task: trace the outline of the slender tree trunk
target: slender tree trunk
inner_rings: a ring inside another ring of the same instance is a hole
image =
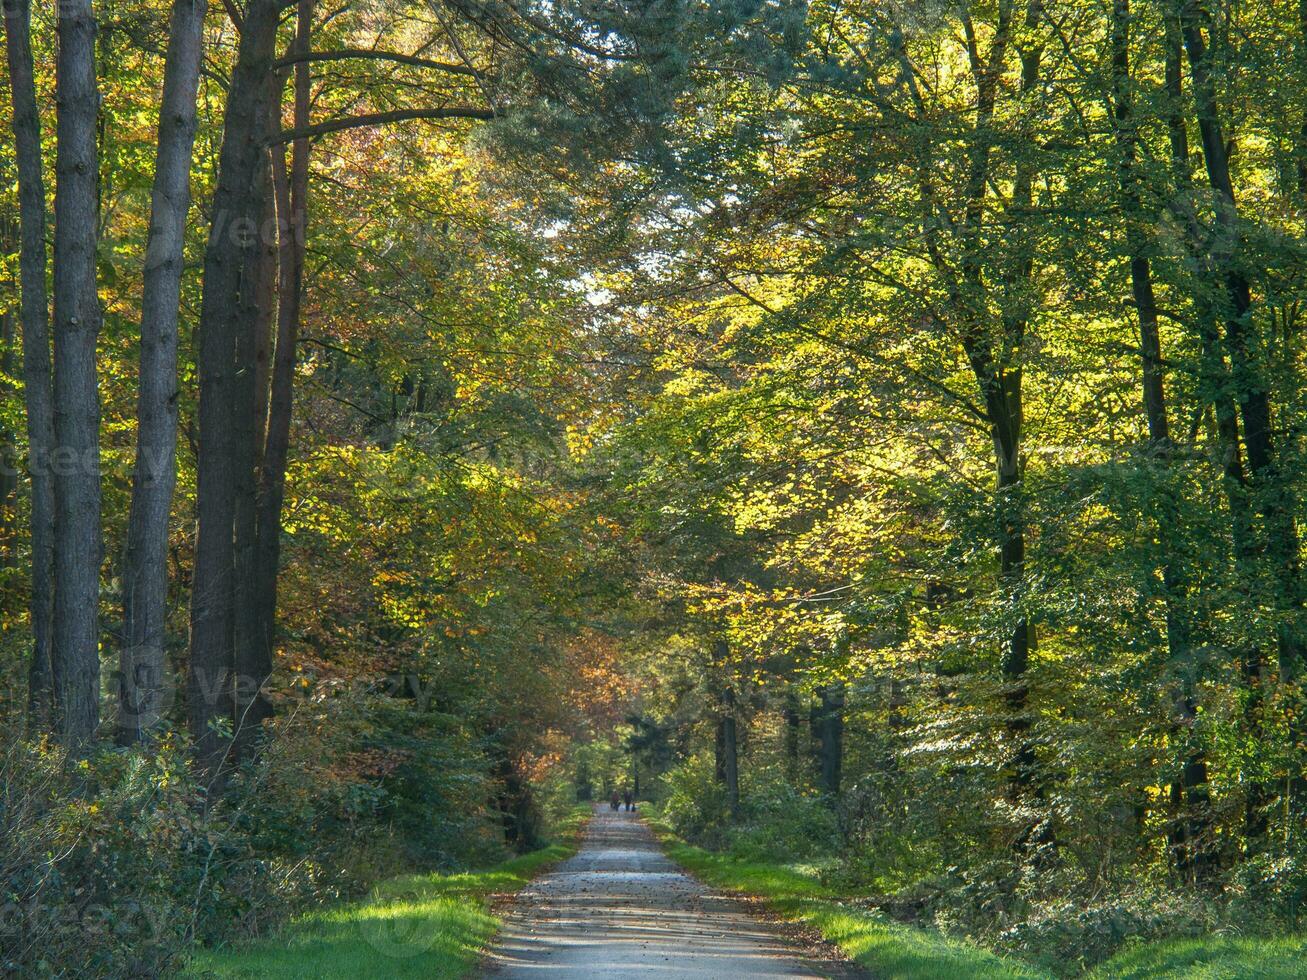
[[[140,741],[160,721],[164,685],[167,611],[169,521],[175,487],[178,398],[177,356],[179,307],[186,224],[190,200],[190,172],[197,121],[196,98],[203,47],[205,0],[175,0],[172,8],[160,110],[150,225],[143,280],[136,458],[123,569],[123,625],[116,738],[124,746]]]
[[[792,781],[796,781],[800,774],[800,745],[801,723],[799,699],[796,691],[791,687],[786,691],[783,709],[784,730],[783,735],[783,746],[787,777]]]
[[[817,720],[818,752],[820,785],[823,792],[832,801],[838,797],[841,787],[843,752],[843,711],[846,697],[845,686],[841,683],[832,683],[821,688]]]
[[[995,136],[993,126],[997,95],[1011,41],[1012,3],[1002,0],[997,7],[995,30],[986,59],[979,56],[975,30],[964,13],[964,29],[973,51],[971,69],[976,91],[976,112],[968,158],[962,219],[958,228],[961,239],[960,280],[953,280],[950,263],[941,258],[933,213],[925,231],[934,262],[948,284],[951,306],[959,325],[961,345],[975,377],[991,429],[996,465],[995,503],[999,560],[999,587],[1010,596],[1016,597],[1024,583],[1025,519],[1021,474],[1022,376],[1021,366],[1006,364],[1009,352],[1020,352],[1026,321],[1021,296],[1006,297],[1000,344],[994,343],[992,330],[976,318],[990,297],[983,273],[987,246],[982,237]],[[1006,770],[1009,793],[1014,799],[1038,798],[1042,793],[1030,731],[1027,678],[1032,629],[1025,616],[1019,616],[1008,632],[1000,656],[1005,722],[1011,748]],[[1029,213],[1034,177],[1029,159],[1019,157],[1008,212],[1010,219],[1022,219]],[[1014,248],[1016,254],[998,279],[1013,291],[1029,280],[1033,270],[1032,246],[1028,241]],[[1036,46],[1021,52],[1021,93],[1030,96],[1039,74],[1043,48]],[[1045,820],[1023,829],[1014,843],[1018,853],[1028,853],[1033,843],[1051,842],[1051,831]],[[1043,12],[1039,0],[1027,0],[1025,22],[1032,30]],[[927,175],[920,180],[927,205],[934,207],[934,195]]]
[[[100,519],[99,420],[96,350],[101,318],[97,287],[98,170],[97,127],[99,104],[95,54],[96,24],[90,0],[64,0],[58,6],[57,129],[54,260],[54,419],[56,446],[53,461],[56,513],[54,547],[55,589],[53,648],[55,705],[58,730],[66,745],[80,750],[94,737],[99,721],[99,572],[102,555]]]
[[[1001,400],[1007,406],[993,417],[1002,421],[995,425],[997,466],[997,500],[999,516],[999,575],[1002,586],[1009,595],[1017,595],[1025,582],[1025,501],[1021,481],[1020,448],[1021,413],[1019,378],[1006,384],[996,378],[993,385],[1007,388]],[[1030,736],[1031,722],[1028,712],[1029,693],[1026,675],[1029,664],[1031,625],[1023,615],[1010,628],[1000,662],[1000,671],[1005,687],[1006,723],[1014,748],[1009,763],[1009,786],[1014,799],[1021,799],[1039,791],[1035,752]]]
[[[1290,495],[1279,468],[1272,432],[1270,393],[1249,344],[1251,289],[1246,275],[1239,266],[1241,230],[1224,133],[1220,124],[1209,53],[1201,31],[1201,14],[1193,0],[1187,0],[1182,25],[1184,43],[1189,60],[1198,122],[1209,183],[1216,196],[1216,244],[1213,256],[1224,278],[1226,297],[1225,339],[1232,366],[1256,508],[1264,519],[1268,558],[1280,592],[1276,599],[1289,621],[1278,631],[1279,667],[1282,682],[1295,684],[1307,654],[1300,627],[1303,600],[1299,553],[1299,536]],[[1295,723],[1295,743],[1303,730]]]
[[[1307,104],[1304,104],[1300,115],[1296,165],[1297,187],[1300,208],[1307,207]],[[1298,48],[1299,76],[1298,95],[1300,99],[1307,97],[1307,0],[1298,0]]]
[[[728,686],[723,693],[720,722],[722,756],[721,761],[722,781],[726,792],[728,808],[733,819],[739,816],[740,802],[738,752],[738,732],[734,694]]]
[[[964,337],[964,347],[986,407],[995,451],[1000,585],[1009,596],[1018,597],[1025,581],[1025,501],[1022,481],[1023,377],[1022,366],[1006,364],[993,348],[984,329],[970,329]],[[1012,748],[1007,768],[1010,795],[1016,800],[1042,799],[1043,790],[1030,731],[1028,671],[1033,626],[1023,614],[1011,626],[1000,659],[1000,673],[1004,684],[1005,722]],[[968,186],[968,256],[964,263],[964,275],[972,292],[983,293],[978,239],[988,176],[995,91],[1004,49],[996,35],[989,68],[977,76],[977,86],[982,95],[977,120],[977,139]],[[1032,212],[1033,168],[1027,159],[1019,158],[1008,208],[1009,217],[1019,222]],[[1002,345],[1005,351],[1020,351],[1026,327],[1025,303],[1019,296],[1003,304],[1010,307],[1003,315]],[[1034,266],[1032,246],[1028,240],[1018,245],[1003,278],[1007,289],[1030,281]],[[1043,48],[1037,45],[1021,51],[1021,94],[1030,96],[1038,82]],[[1045,820],[1023,830],[1015,844],[1020,852],[1051,842],[1051,829]],[[1043,12],[1039,0],[1028,0],[1025,18],[1027,29],[1033,30]],[[1000,28],[1004,47],[1007,41],[1006,28]]]
[[[1200,341],[1200,375],[1206,397],[1212,403],[1216,421],[1219,462],[1230,517],[1235,566],[1243,581],[1254,580],[1257,549],[1240,443],[1237,414],[1219,337],[1218,316],[1200,281],[1193,300]],[[1179,12],[1170,11],[1165,18],[1165,83],[1167,94],[1167,120],[1173,175],[1177,192],[1172,209],[1184,229],[1184,240],[1189,256],[1203,281],[1218,278],[1194,205],[1188,134],[1184,116],[1182,27]],[[1235,660],[1245,686],[1244,725],[1249,735],[1260,740],[1264,653],[1251,642],[1236,652]],[[1269,792],[1259,779],[1247,780],[1245,834],[1253,842],[1265,837]]]
[[[213,724],[221,718],[233,724],[234,638],[234,527],[237,490],[235,428],[237,421],[239,384],[236,375],[236,349],[242,326],[242,280],[252,266],[247,258],[258,248],[258,222],[264,199],[255,186],[266,159],[265,142],[275,78],[272,68],[279,12],[276,0],[251,0],[244,14],[241,36],[228,94],[217,185],[212,208],[213,224],[205,256],[198,359],[200,390],[196,550],[191,612],[191,659],[187,691],[189,721],[199,761],[219,791],[228,745]]]
[[[1241,237],[1240,219],[1229,166],[1228,151],[1218,112],[1215,83],[1211,74],[1210,53],[1202,33],[1203,13],[1194,0],[1183,0],[1178,27],[1189,62],[1196,114],[1209,186],[1215,194],[1215,225],[1210,248],[1211,263],[1224,285],[1224,339],[1243,428],[1253,506],[1263,519],[1267,569],[1276,583],[1275,602],[1282,614],[1277,639],[1280,680],[1301,697],[1296,687],[1307,652],[1301,628],[1303,598],[1299,554],[1299,536],[1291,499],[1278,465],[1272,433],[1270,393],[1249,343],[1252,303],[1249,279],[1240,265]],[[1255,712],[1261,709],[1262,670],[1259,655],[1257,663],[1244,662]],[[1259,790],[1259,803],[1249,802],[1249,828],[1255,838],[1265,832],[1265,790]],[[1301,745],[1307,734],[1296,706],[1290,713],[1290,744]],[[1304,781],[1296,766],[1289,784],[1295,807],[1303,796]],[[1257,544],[1252,540],[1242,549],[1249,563],[1257,556]],[[1237,439],[1237,424],[1227,420],[1227,438]]]
[[[272,673],[275,634],[282,512],[293,403],[293,390],[303,287],[309,160],[309,141],[303,137],[292,142],[290,174],[286,173],[284,150],[280,144],[272,146],[272,164],[279,233],[277,328],[265,431],[266,436],[259,469],[257,532],[257,553],[254,565],[256,588],[254,600],[256,658],[261,670]],[[301,61],[295,65],[293,127],[302,129],[309,121],[311,75],[309,62]],[[308,53],[311,42],[313,0],[299,0],[295,52]]]
[[[720,710],[715,718],[714,729],[714,775],[717,782],[724,785],[726,781],[726,751],[724,719]]]
[[[18,496],[17,439],[15,431],[6,424],[0,427],[0,566],[11,568],[17,565]],[[9,379],[15,376],[14,349],[16,338],[16,321],[13,309],[7,307],[0,314],[0,369],[5,377],[0,387],[6,400],[14,394],[14,387]]]
[[[262,427],[256,417],[262,399],[258,390],[258,353],[260,335],[268,335],[272,313],[269,288],[276,259],[272,237],[275,219],[269,161],[265,160],[259,168],[255,189],[262,202],[259,214],[260,239],[256,248],[245,255],[248,266],[241,282],[241,325],[236,344],[236,411],[234,427],[234,578],[233,641],[235,670],[234,703],[237,758],[247,757],[256,745],[261,724],[272,712],[264,688],[271,672],[271,663],[260,627],[257,554],[256,468],[261,454],[258,439]],[[269,121],[279,123],[278,113],[270,112]]]
[[[257,323],[253,340],[253,357],[254,363],[253,384],[255,396],[253,415],[253,441],[256,460],[256,472],[261,472],[266,444],[266,432],[271,376],[271,365],[278,299],[279,245],[281,234],[277,212],[273,163],[277,147],[270,147],[268,167],[265,177],[266,195],[263,207],[263,230],[260,243],[260,260],[256,273]],[[279,112],[270,113],[270,129],[278,129],[280,124]],[[280,97],[278,93],[277,102],[279,110]]]
[[[1133,113],[1132,81],[1130,66],[1130,0],[1113,0],[1111,34],[1115,133],[1119,157],[1118,169],[1132,292],[1138,320],[1143,374],[1143,399],[1150,440],[1154,453],[1167,452],[1170,436],[1165,397],[1158,322],[1158,311],[1148,255],[1148,238],[1137,163],[1137,138]]]
[[[1122,210],[1125,218],[1129,271],[1139,330],[1142,367],[1143,402],[1149,434],[1150,457],[1162,466],[1170,465],[1172,447],[1161,356],[1157,306],[1149,257],[1143,192],[1137,167],[1137,137],[1133,112],[1133,83],[1130,64],[1130,0],[1115,0],[1112,10],[1111,32],[1114,117]],[[1177,826],[1172,836],[1174,861],[1182,876],[1193,883],[1205,882],[1211,869],[1210,836],[1211,819],[1205,753],[1194,733],[1197,711],[1193,691],[1196,680],[1192,668],[1192,633],[1183,605],[1186,588],[1182,574],[1168,557],[1162,561],[1168,660],[1179,671],[1179,693],[1174,703],[1175,733],[1181,760],[1181,772],[1172,794]],[[1160,530],[1165,538],[1175,532],[1169,524]]]
[[[713,644],[711,671],[712,693],[716,703],[715,762],[716,778],[726,792],[728,807],[732,819],[738,816],[740,799],[739,792],[737,709],[735,693],[730,684],[724,680],[728,669],[729,649],[725,639],[716,639]]]
[[[39,114],[37,108],[30,31],[30,5],[28,0],[4,0],[4,18],[18,178],[21,236],[20,265],[23,375],[31,491],[31,591],[30,612],[33,643],[29,680],[29,702],[32,725],[38,731],[49,731],[52,722],[53,665],[52,648],[54,584],[53,551],[55,508],[51,460],[54,441],[49,314],[46,281],[46,213]]]

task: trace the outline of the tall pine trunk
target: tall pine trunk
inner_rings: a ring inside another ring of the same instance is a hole
[[[159,721],[166,659],[167,569],[169,522],[176,480],[178,318],[186,223],[190,200],[189,179],[197,121],[196,98],[203,46],[205,0],[175,0],[172,8],[160,110],[150,226],[143,280],[136,457],[123,572],[123,633],[120,657],[119,710],[116,732],[118,744],[129,745],[142,739]]]
[[[259,219],[264,199],[257,186],[259,168],[265,165],[268,117],[275,92],[273,65],[279,10],[276,0],[252,0],[245,12],[240,41],[228,93],[217,184],[212,205],[212,229],[206,249],[199,333],[199,455],[197,468],[196,545],[191,611],[191,657],[187,689],[189,721],[199,763],[220,791],[223,765],[230,746],[214,724],[220,720],[232,725],[234,669],[234,528],[237,487],[235,429],[238,411],[253,409],[238,403],[237,344],[242,326],[242,280],[253,266],[248,258],[259,246]]]
[[[102,317],[97,293],[96,254],[99,211],[97,133],[99,98],[96,77],[95,43],[97,28],[90,0],[64,0],[58,5],[57,124],[54,260],[54,425],[56,445],[52,460],[55,496],[53,669],[57,728],[66,746],[80,750],[93,738],[99,722],[99,571],[102,554],[100,519],[99,420],[96,349]]]
[[[47,732],[52,722],[53,665],[52,652],[54,584],[53,551],[55,509],[51,457],[54,442],[49,313],[46,283],[46,213],[40,126],[31,49],[29,0],[4,0],[4,21],[18,177],[20,220],[20,265],[23,378],[28,444],[28,467],[31,483],[31,590],[30,613],[33,642],[29,679],[29,707],[34,729]]]

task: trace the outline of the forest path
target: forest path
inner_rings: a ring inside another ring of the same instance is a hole
[[[606,804],[596,808],[578,853],[524,889],[506,914],[504,928],[488,957],[486,976],[498,980],[525,980],[547,976],[617,980],[632,974],[674,978],[773,977],[812,978],[830,976],[816,964],[809,962],[764,922],[744,911],[738,901],[718,893],[680,871],[659,847],[649,829],[632,813],[611,811]]]

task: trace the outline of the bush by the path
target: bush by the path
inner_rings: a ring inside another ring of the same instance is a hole
[[[456,874],[403,875],[380,883],[367,900],[337,905],[307,913],[268,938],[198,954],[185,974],[188,978],[248,978],[342,980],[373,976],[427,978],[459,977],[475,962],[500,925],[489,909],[491,896],[520,890],[535,874],[575,852],[578,833],[590,811],[578,807],[553,830],[559,842],[485,870]]]

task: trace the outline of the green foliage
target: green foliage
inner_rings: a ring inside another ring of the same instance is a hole
[[[307,698],[271,726],[263,753],[236,775],[221,802],[207,806],[187,762],[185,743],[172,737],[136,751],[104,751],[79,764],[66,764],[60,753],[12,738],[0,763],[0,883],[4,896],[4,969],[31,976],[66,975],[66,964],[79,963],[80,975],[113,977],[157,973],[171,967],[195,942],[218,943],[267,932],[297,909],[360,894],[379,878],[415,868],[448,867],[496,859],[505,849],[488,803],[493,788],[475,741],[455,718],[414,709],[413,702],[349,691]]]
[[[773,772],[748,771],[744,781],[741,813],[732,818],[722,784],[716,779],[711,756],[700,752],[661,775],[662,793],[658,814],[676,834],[707,846],[726,850],[743,860],[790,862],[828,858],[838,850],[841,840],[837,819],[829,804],[813,794],[800,792]]]
[[[268,903],[278,915],[283,901],[275,861],[250,853],[250,838],[239,829],[228,812],[203,812],[198,805],[200,790],[191,779],[179,744],[165,740],[151,752],[106,752],[79,763],[68,763],[61,753],[12,738],[0,760],[0,783],[5,789],[0,811],[0,890],[4,897],[3,970],[23,977],[67,976],[69,964],[79,964],[79,975],[94,977],[153,975],[172,967],[194,939],[267,915]]]
[[[664,824],[659,831],[670,856],[691,873],[713,885],[762,898],[774,912],[812,928],[874,976],[919,980],[938,980],[960,976],[1007,980],[1081,976],[1095,980],[1168,980],[1172,978],[1286,978],[1302,976],[1300,961],[1307,950],[1307,941],[1295,938],[1273,939],[1229,938],[1217,934],[1192,939],[1151,941],[1146,937],[1187,931],[1208,933],[1213,926],[1209,911],[1193,896],[1138,895],[1132,902],[1101,903],[1092,908],[1049,907],[1018,928],[1032,933],[1024,937],[1010,936],[1008,945],[1020,955],[1002,956],[942,931],[895,922],[834,890],[810,870],[705,851],[676,839]],[[1090,970],[1086,967],[1129,936],[1125,949]]]
[[[574,839],[589,810],[574,808],[552,828],[560,842],[479,872],[398,876],[378,883],[366,900],[309,912],[270,938],[196,955],[183,974],[188,977],[247,978],[352,978],[384,974],[389,977],[462,977],[498,928],[498,921],[489,911],[490,896],[518,889],[541,870],[575,852]]]
[[[724,789],[715,777],[712,756],[706,752],[700,752],[662,776],[663,792],[659,812],[676,833],[690,840],[711,842],[720,847],[730,820],[729,808]]]
[[[708,852],[665,836],[669,854],[686,869],[710,884],[763,898],[778,914],[813,928],[875,976],[925,980],[964,975],[999,980],[1040,977],[1045,975],[965,942],[949,939],[940,933],[894,923],[881,916],[838,901],[835,894],[814,875],[774,863],[744,860]]]
[[[56,974],[77,956],[102,974],[165,969],[188,944],[258,934],[315,902],[358,898],[382,875],[482,865],[532,841],[539,818],[640,775],[678,834],[731,855],[704,869],[775,894],[824,900],[802,912],[884,973],[1010,975],[1006,960],[832,900],[838,894],[1063,972],[1121,960],[1123,969],[1237,971],[1282,947],[1248,941],[1131,949],[1167,937],[1296,931],[1307,886],[1301,838],[1307,588],[1301,568],[1306,446],[1303,76],[1307,41],[1293,4],[881,3],[859,0],[473,4],[364,1],[316,12],[310,98],[315,121],[429,105],[484,107],[485,127],[448,119],[344,130],[314,138],[304,322],[298,347],[272,696],[278,710],[260,754],[213,800],[171,734],[149,750],[97,752],[75,769],[6,720],[0,880],[23,931],[12,969]],[[100,282],[106,656],[114,648],[136,408],[139,296],[166,17],[161,3],[124,0],[106,17],[96,56],[102,85]],[[450,937],[423,969],[451,969],[485,934],[477,882],[427,878],[416,896],[304,922],[305,935],[361,969],[366,952],[336,930],[374,915]],[[23,478],[3,506],[0,678],[19,692],[27,658]],[[193,178],[196,219],[208,215],[236,30],[213,4]],[[183,665],[197,445],[183,437],[170,541],[169,660]],[[195,324],[206,221],[188,227],[177,409],[183,433],[196,431]],[[0,457],[23,455],[20,371],[9,362],[0,381]],[[717,722],[737,724],[741,799],[734,807],[715,768]],[[11,154],[0,151],[3,285],[15,281]],[[56,105],[49,12],[38,12],[36,84],[43,110]],[[1145,369],[1158,371],[1170,437],[1145,410]],[[780,861],[821,866],[820,882],[783,868]],[[1152,355],[1145,293],[1158,305]]]
[[[1049,901],[1041,904],[992,941],[995,948],[1020,956],[1060,976],[1078,976],[1091,967],[1103,963],[1124,947],[1137,947],[1165,939],[1204,936],[1215,932],[1219,925],[1218,910],[1203,896],[1189,892],[1135,889],[1097,900]]]

